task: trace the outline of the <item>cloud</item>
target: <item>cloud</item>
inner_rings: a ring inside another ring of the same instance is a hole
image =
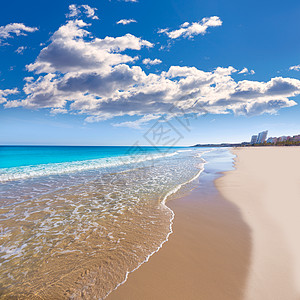
[[[85,115],[87,123],[110,119],[119,116],[137,116],[138,120],[118,123],[113,126],[129,126],[133,128],[139,128],[144,124],[162,115],[170,117],[170,108],[174,105],[187,113],[202,115],[203,113],[220,114],[254,115],[265,113],[275,113],[281,108],[293,106],[297,103],[290,98],[300,94],[300,81],[292,78],[275,77],[266,82],[253,81],[247,80],[235,81],[233,77],[238,71],[233,67],[218,67],[211,71],[201,70],[195,67],[177,66],[172,66],[166,71],[159,73],[145,73],[141,67],[135,64],[137,57],[134,53],[146,47],[151,48],[152,43],[130,34],[118,37],[106,37],[101,39],[93,36],[88,30],[89,24],[77,19],[70,20],[56,31],[50,39],[50,44],[42,49],[35,62],[27,66],[28,71],[34,73],[26,80],[23,90],[26,97],[16,100],[4,100],[5,108],[21,106],[32,109],[49,108],[52,114],[61,113],[72,113]],[[147,64],[156,60],[144,59]],[[185,29],[190,25],[185,24]]]
[[[125,25],[132,23],[137,23],[137,21],[133,19],[122,19],[117,22],[116,23],[116,24],[120,24]]]
[[[254,70],[250,70],[249,72],[248,68],[244,67],[240,72],[237,73],[240,74],[246,74],[244,75],[249,74],[254,75],[255,73],[255,71]]]
[[[91,38],[91,34],[83,28],[90,26],[81,20],[70,20],[56,31],[51,38],[51,43],[41,51],[38,57],[34,63],[27,66],[27,70],[39,73],[47,73],[60,72],[64,73],[72,71],[76,72],[97,70],[97,72],[108,72],[113,65],[124,63],[133,63],[138,57],[134,57],[121,53],[127,49],[134,50],[139,50],[143,47],[153,47],[153,44],[147,41],[129,34],[119,37],[106,37],[103,39],[95,38]]]
[[[67,14],[66,15],[67,18],[75,18],[79,17],[82,13],[86,15],[86,17],[93,19],[99,19],[97,15],[95,13],[97,9],[98,8],[93,8],[88,5],[80,5],[73,4],[69,5],[69,13]]]
[[[180,37],[188,38],[192,38],[197,35],[201,34],[202,35],[206,34],[209,27],[217,27],[222,25],[222,22],[220,18],[216,16],[213,16],[208,18],[204,18],[199,22],[194,22],[190,24],[189,22],[186,22],[181,25],[179,29],[171,31],[170,32],[168,28],[166,29],[161,29],[157,32],[166,34],[169,38],[174,39],[176,39]]]
[[[300,65],[294,65],[296,66],[292,66],[288,69],[290,70],[299,71],[300,69]]]
[[[18,92],[17,88],[13,89],[10,89],[0,90],[0,104],[7,102],[7,101],[6,97],[10,95],[17,94]]]
[[[28,34],[26,33],[31,33],[36,31],[39,29],[35,27],[30,27],[26,26],[22,23],[10,23],[12,24],[8,24],[5,26],[0,26],[0,45],[3,44],[3,41],[9,38],[13,38],[13,35],[19,36],[21,35],[25,36]]]
[[[61,114],[67,114],[68,112],[68,110],[63,108],[53,108],[50,110],[50,114],[52,115]]]
[[[160,64],[163,62],[159,59],[157,59],[151,60],[150,58],[146,58],[144,59],[143,59],[142,63],[146,65],[155,65]]]
[[[26,77],[25,76],[24,81],[29,82],[30,82],[34,81],[34,77],[32,76],[28,76],[30,77]]]
[[[14,51],[19,54],[23,54],[24,50],[28,48],[25,46],[21,46],[19,47]]]
[[[160,116],[159,115],[155,115],[149,114],[150,115],[143,116],[143,117],[138,119],[134,121],[130,121],[118,123],[113,123],[112,125],[115,127],[127,127],[137,129],[141,129],[143,124],[144,125],[145,125],[149,123],[149,121],[154,120],[160,118]]]

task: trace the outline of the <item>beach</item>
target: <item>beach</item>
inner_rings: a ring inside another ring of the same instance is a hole
[[[250,231],[247,225],[243,220],[238,208],[230,202],[224,199],[216,189],[214,181],[221,176],[220,172],[233,168],[231,164],[232,158],[224,163],[218,159],[219,154],[211,152],[210,157],[203,156],[208,161],[195,189],[184,197],[168,201],[167,205],[174,211],[175,217],[173,227],[173,232],[160,251],[152,256],[148,262],[144,264],[136,271],[130,274],[126,283],[110,294],[107,299],[111,300],[124,299],[210,299],[214,300],[221,299],[228,300],[241,299],[246,284],[251,248]]]
[[[200,177],[199,186],[186,196],[166,203],[174,211],[175,215],[172,234],[159,252],[154,255],[136,271],[129,275],[127,282],[109,295],[107,299],[248,299],[263,300],[270,299],[299,299],[300,295],[299,285],[300,281],[300,244],[297,233],[299,227],[300,189],[299,160],[300,148],[294,147],[233,148],[232,153],[236,155],[235,162],[235,169],[227,172],[222,176],[207,164],[204,172]]]
[[[159,149],[163,152],[156,154],[152,148],[145,148],[141,154],[127,156],[128,148],[35,148],[29,147],[13,148],[2,149],[9,157],[21,157],[20,161],[3,160],[0,174],[2,207],[0,245],[0,297],[5,298],[16,297],[38,299],[150,299],[259,300],[300,300],[300,245],[298,237],[300,202],[299,147],[190,148]],[[40,161],[32,161],[33,153],[43,154],[48,151],[53,162],[45,164],[49,156],[38,155]],[[72,153],[72,157],[64,153]]]
[[[0,166],[0,213],[0,298],[17,297],[47,299],[102,299],[119,285],[126,280],[128,274],[136,269],[161,248],[170,235],[173,216],[173,212],[163,203],[183,187],[188,190],[203,169],[204,163],[202,156],[208,149],[177,147],[171,148],[163,147],[159,148],[149,147],[139,148],[137,153],[133,147],[58,147],[54,146],[22,147],[1,147]],[[222,157],[227,155],[227,151],[221,151],[215,156]]]
[[[244,299],[300,299],[300,246],[299,235],[300,221],[299,217],[300,205],[300,162],[299,158],[300,152],[300,147],[258,147],[256,148],[240,148],[233,151],[237,156],[236,161],[236,170],[228,173],[223,177],[217,180],[216,185],[226,199],[239,207],[243,218],[251,229],[252,248],[251,261]]]

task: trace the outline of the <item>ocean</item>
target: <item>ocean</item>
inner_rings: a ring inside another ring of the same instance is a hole
[[[182,195],[192,189],[198,181],[207,161],[212,160],[222,162],[223,158],[228,160],[228,150],[224,149],[173,147],[112,147],[0,146],[0,295],[4,297],[19,296],[35,299],[102,299],[119,285],[125,281],[129,273],[135,270],[163,245],[172,231],[173,212],[166,206],[166,201]]]

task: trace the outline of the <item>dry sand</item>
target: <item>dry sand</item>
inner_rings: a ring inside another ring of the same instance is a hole
[[[300,299],[300,176],[300,147],[265,147],[261,148],[242,148],[232,151],[237,155],[236,162],[236,170],[229,172],[223,177],[218,179],[216,184],[224,197],[239,207],[242,213],[243,218],[250,227],[252,232],[252,253],[248,279],[244,299],[254,300],[287,300]]]
[[[217,179],[215,183],[220,193],[215,188],[211,180],[205,180],[205,176],[201,178],[199,187],[186,197],[166,203],[175,211],[174,232],[162,249],[136,271],[130,275],[127,282],[109,295],[108,300],[163,299],[232,300],[236,299],[257,300],[300,300],[300,178],[300,147],[269,148],[243,148],[232,150],[237,155],[236,169]]]

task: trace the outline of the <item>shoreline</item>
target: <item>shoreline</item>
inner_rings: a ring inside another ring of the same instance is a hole
[[[127,281],[130,274],[136,271],[144,264],[148,262],[150,258],[160,250],[166,242],[168,242],[170,235],[174,233],[173,228],[174,221],[175,215],[174,211],[166,204],[168,197],[172,196],[172,195],[177,193],[181,188],[198,179],[203,171],[205,170],[205,167],[204,167],[207,162],[203,159],[203,165],[197,174],[191,179],[190,180],[179,185],[164,196],[163,200],[161,203],[164,207],[170,211],[172,218],[171,216],[170,223],[170,229],[165,239],[160,245],[157,249],[147,256],[147,258],[134,269],[130,271],[127,271],[126,275],[124,280],[120,283],[102,299],[107,299],[108,296],[115,291],[121,286],[125,284]]]
[[[221,172],[228,170],[228,166],[223,170],[215,169],[207,163],[204,170],[198,178],[199,182],[196,188],[183,197],[167,202],[167,206],[174,211],[175,217],[173,221],[173,233],[169,237],[168,243],[166,243],[152,256],[150,261],[141,265],[135,272],[131,273],[126,282],[108,295],[106,299],[182,299],[186,297],[190,299],[199,299],[200,294],[204,299],[240,299],[247,276],[247,263],[235,263],[233,258],[238,256],[240,260],[248,262],[250,249],[250,234],[246,225],[240,217],[238,211],[233,205],[222,198],[215,187],[215,180],[222,176]],[[228,240],[233,243],[227,243],[224,250],[222,245]],[[191,282],[195,283],[194,287],[186,288]],[[233,269],[232,276],[228,276],[229,269]],[[194,261],[202,266],[201,271],[197,266]],[[199,197],[207,200],[198,202]],[[228,290],[228,284],[235,288]],[[224,208],[227,216],[222,216]],[[210,264],[211,260],[215,260],[215,264]],[[219,288],[215,288],[216,280]],[[236,227],[236,221],[240,226]],[[207,281],[209,277],[212,282]],[[192,255],[193,259],[189,259]]]
[[[109,300],[162,299],[247,300],[268,300],[279,299],[300,300],[300,243],[297,238],[300,224],[299,216],[300,206],[300,174],[299,147],[252,147],[250,148],[236,148],[231,150],[236,156],[234,160],[234,170],[215,171],[211,164],[207,164],[205,170],[201,175],[198,186],[186,196],[167,202],[176,215],[173,227],[174,232],[167,243],[145,264],[129,276],[128,281],[108,296]]]
[[[6,228],[14,230],[12,236],[4,235],[5,251],[10,255],[2,268],[1,295],[38,295],[42,297],[67,298],[80,298],[81,296],[103,298],[127,279],[128,272],[136,269],[158,251],[171,233],[172,210],[164,204],[166,196],[173,199],[182,195],[182,190],[188,190],[194,183],[187,184],[200,175],[203,161],[198,154],[204,151],[180,150],[166,158],[158,160],[156,164],[135,165],[130,169],[122,168],[116,172],[84,172],[73,175],[54,178],[46,181],[48,177],[30,181],[16,182],[16,190],[14,184],[8,183],[5,190],[0,193],[8,198],[7,203],[13,205],[6,211],[15,210],[1,224]],[[14,260],[14,252],[10,251],[11,247],[17,245],[17,251],[25,253]],[[16,201],[13,199],[21,200],[32,195],[28,201]],[[34,279],[35,285],[29,283]],[[8,197],[13,193],[15,198]],[[59,185],[61,189],[53,189]],[[38,246],[40,251],[34,252]],[[24,243],[28,237],[29,243]]]

